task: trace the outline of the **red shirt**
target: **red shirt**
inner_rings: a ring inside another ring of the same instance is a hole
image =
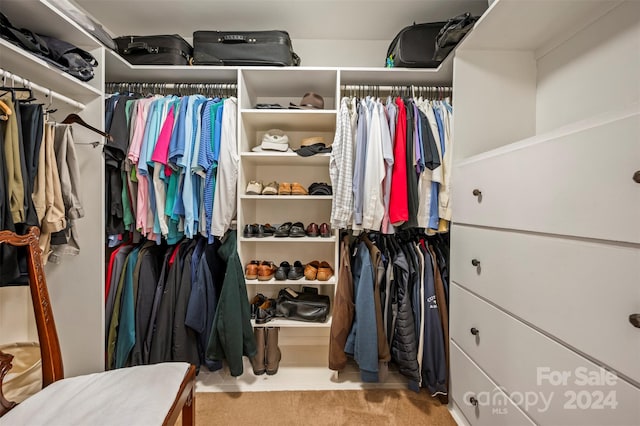
[[[398,117],[396,127],[394,146],[394,157],[396,160],[393,165],[389,210],[389,220],[395,226],[400,225],[409,219],[408,202],[407,175],[406,152],[407,148],[406,133],[406,111],[404,103],[401,98],[396,98],[395,102],[398,107]]]

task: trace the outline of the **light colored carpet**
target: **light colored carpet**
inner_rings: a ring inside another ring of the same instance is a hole
[[[424,391],[418,394],[408,390],[364,390],[360,391],[294,391],[229,393],[221,392],[196,394],[196,426],[223,425],[281,426],[286,425],[409,425],[455,426],[455,422],[448,412],[447,407],[431,397]]]

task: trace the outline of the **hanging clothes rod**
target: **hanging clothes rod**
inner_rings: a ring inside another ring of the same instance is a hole
[[[431,90],[435,91],[438,90],[446,90],[451,91],[453,87],[449,86],[438,86],[416,85],[386,85],[364,84],[358,84],[354,85],[342,85],[341,89],[345,91],[354,90],[377,90],[387,92],[398,90],[414,89]]]
[[[79,102],[45,87],[39,85],[3,69],[0,69],[0,76],[3,80],[3,86],[6,79],[11,79],[15,83],[23,85],[26,88],[40,92],[49,98],[49,100],[55,99],[70,105],[79,110],[85,110],[85,104]]]
[[[125,90],[133,92],[151,92],[155,91],[160,92],[175,91],[179,93],[183,91],[195,92],[199,91],[206,92],[218,91],[227,92],[237,92],[237,83],[155,83],[133,82],[109,82],[105,84],[105,91],[108,92],[124,91]]]

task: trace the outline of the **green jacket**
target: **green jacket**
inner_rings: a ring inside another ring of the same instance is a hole
[[[239,376],[243,374],[243,356],[253,357],[256,353],[256,344],[251,323],[251,315],[242,264],[237,253],[236,237],[236,231],[229,231],[218,253],[225,262],[227,266],[222,288],[215,315],[206,353],[207,357],[216,360],[226,360],[232,376]]]

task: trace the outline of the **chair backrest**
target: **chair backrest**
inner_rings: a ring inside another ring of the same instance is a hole
[[[43,268],[41,252],[39,245],[40,230],[36,227],[31,227],[26,235],[18,235],[9,231],[0,231],[0,245],[5,244],[18,247],[26,247],[27,251],[26,256],[30,290],[41,351],[42,365],[42,383],[44,387],[64,377],[61,351]]]

